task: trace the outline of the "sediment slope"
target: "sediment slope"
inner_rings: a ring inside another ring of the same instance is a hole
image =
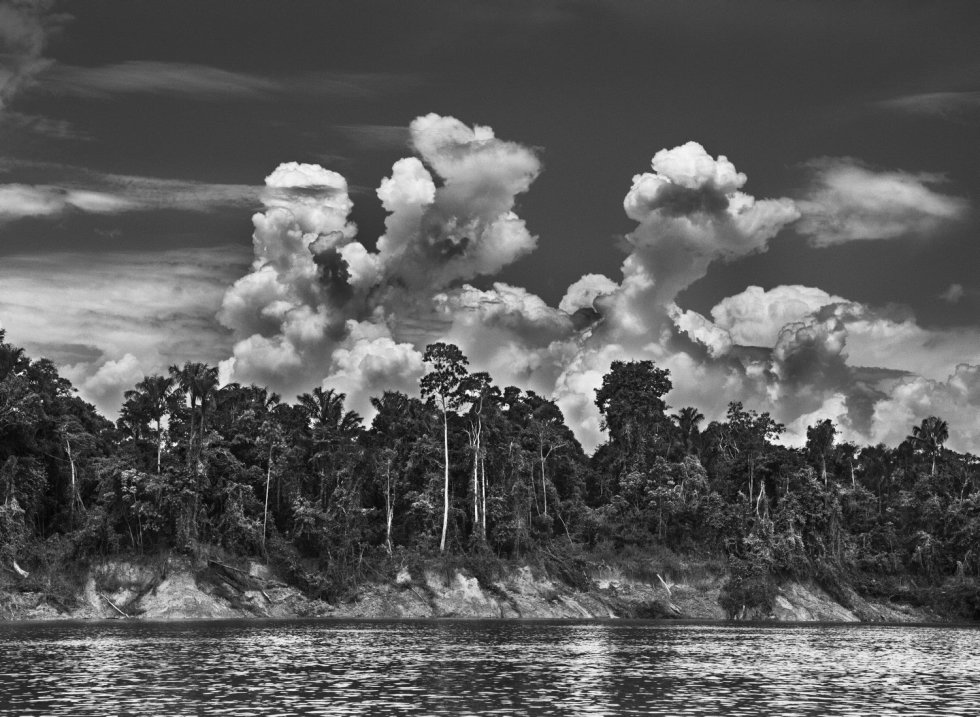
[[[259,617],[268,618],[313,617],[363,618],[492,618],[579,619],[599,618],[726,619],[717,597],[726,578],[725,574],[673,581],[656,576],[654,582],[629,578],[614,568],[596,566],[591,572],[591,585],[586,589],[575,589],[529,565],[513,565],[499,579],[487,584],[459,569],[451,572],[402,568],[394,579],[363,583],[350,601],[333,604],[310,598],[286,583],[260,562],[245,562],[235,565],[214,561],[196,564],[186,557],[171,557],[148,564],[124,560],[109,560],[89,568],[78,595],[71,600],[58,600],[43,592],[22,591],[13,581],[0,586],[0,618],[21,620],[133,618],[159,620]],[[937,616],[904,605],[870,601],[846,590],[841,603],[814,583],[788,582],[780,586],[771,614],[745,613],[742,618],[782,621],[933,621]]]

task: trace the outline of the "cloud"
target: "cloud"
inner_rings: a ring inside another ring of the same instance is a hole
[[[223,364],[225,372],[237,380],[269,382],[282,393],[303,391],[325,379],[344,389],[363,411],[368,407],[366,391],[376,386],[371,380],[354,381],[355,367],[382,366],[379,356],[389,351],[397,359],[390,375],[417,378],[415,352],[447,332],[495,367],[490,355],[466,338],[494,335],[520,353],[535,331],[560,339],[573,330],[570,318],[522,289],[499,284],[485,293],[459,282],[494,273],[533,249],[537,242],[514,211],[516,196],[526,191],[541,169],[533,150],[496,138],[490,127],[468,127],[454,118],[431,114],[415,119],[405,133],[418,155],[397,160],[376,191],[388,216],[375,252],[357,240],[357,228],[348,220],[353,205],[343,176],[314,165],[282,164],[267,178],[262,200],[266,211],[253,216],[253,269],[226,292],[218,318],[236,336],[232,359]]]
[[[886,109],[924,116],[936,116],[946,118],[952,118],[975,112],[980,110],[980,91],[974,90],[965,91],[948,91],[910,94],[892,98],[878,102],[878,106]]]
[[[710,321],[700,314],[693,311],[683,311],[674,304],[669,311],[669,315],[675,326],[693,340],[707,348],[709,355],[713,358],[718,358],[729,353],[734,345],[732,334],[727,330]]]
[[[87,141],[91,139],[90,135],[78,129],[67,120],[49,117],[43,115],[17,112],[9,110],[0,115],[0,119],[7,130],[30,132],[50,139],[61,140]]]
[[[801,321],[824,306],[845,302],[843,298],[831,295],[821,289],[797,285],[781,285],[767,291],[757,286],[750,286],[738,294],[725,298],[711,309],[711,315],[715,325],[729,332],[734,343],[746,346],[773,346],[784,326]]]
[[[809,163],[813,176],[811,185],[804,197],[796,202],[803,215],[796,227],[800,233],[808,236],[812,246],[823,247],[852,241],[889,239],[898,237],[930,235],[942,227],[965,216],[969,207],[965,199],[940,193],[933,188],[945,182],[941,175],[925,173],[914,174],[901,171],[876,171],[851,158],[826,158]]]
[[[424,372],[422,354],[409,343],[396,343],[387,332],[385,327],[370,323],[351,322],[348,327],[347,340],[331,354],[331,372],[322,380],[322,387],[326,389],[332,388],[347,395],[346,407],[357,412],[368,421],[373,416],[374,410],[370,403],[370,397],[379,396],[386,390],[394,390],[412,394],[416,393],[419,380]]]
[[[0,57],[4,58],[0,69],[0,111],[4,110],[15,94],[34,79],[49,63],[42,56],[50,31],[64,22],[67,17],[49,12],[52,3],[45,0],[9,0],[0,4]]]
[[[569,286],[559,304],[559,309],[569,314],[574,314],[578,311],[584,309],[590,311],[595,311],[595,303],[598,298],[614,294],[619,288],[618,284],[604,275],[596,274],[586,274]]]
[[[20,184],[0,185],[0,222],[29,217],[45,217],[56,216],[72,210],[90,213],[117,213],[133,209],[135,205],[127,199],[107,193],[47,186],[32,186]]]
[[[121,404],[125,391],[130,389],[147,374],[140,361],[132,353],[128,353],[118,360],[108,360],[101,364],[94,373],[90,374],[91,366],[87,364],[81,364],[63,367],[62,371],[65,377],[72,381],[83,397],[98,406],[113,406],[115,412]]]
[[[641,290],[643,300],[667,307],[680,291],[705,275],[708,266],[715,260],[727,261],[766,250],[769,240],[800,216],[793,201],[784,198],[759,200],[740,191],[747,179],[725,156],[711,157],[700,144],[689,142],[682,146],[658,152],[650,163],[654,171],[634,176],[632,186],[624,201],[624,209],[629,217],[639,222],[639,226],[625,238],[633,250],[624,269],[625,280]]]
[[[977,448],[978,415],[980,415],[980,365],[964,363],[957,366],[945,380],[933,380],[920,377],[910,377],[899,382],[891,389],[890,394],[875,405],[870,435],[871,443],[883,442],[889,445],[897,445],[911,432],[911,428],[930,416],[937,416],[947,421],[949,428],[949,438],[947,446],[954,450],[975,452]]]
[[[948,303],[955,304],[962,300],[966,293],[962,284],[956,283],[951,283],[939,296],[939,298]]]
[[[61,184],[35,183],[16,183],[0,184],[0,222],[32,217],[56,217],[71,211],[101,214],[165,210],[205,212],[221,206],[246,208],[258,205],[264,188],[250,185],[211,183],[189,180],[103,173],[67,165],[6,161],[1,166],[9,174],[57,176]]]
[[[95,254],[81,253],[58,253],[30,256],[5,256],[0,264],[0,320],[8,332],[8,339],[35,356],[45,356],[70,372],[83,397],[94,402],[108,415],[115,415],[119,407],[114,394],[106,388],[107,368],[98,380],[92,379],[106,364],[131,354],[145,372],[165,372],[170,364],[193,360],[216,362],[230,352],[232,336],[214,320],[225,289],[247,266],[247,257],[241,248],[224,246],[210,248]]]
[[[637,224],[620,245],[626,252],[619,279],[588,273],[571,285],[556,308],[522,287],[485,279],[533,250],[538,242],[518,214],[518,201],[539,175],[542,166],[535,150],[497,136],[489,126],[469,126],[452,117],[425,115],[412,121],[407,131],[414,154],[396,161],[376,192],[387,215],[382,236],[362,238],[351,218],[355,199],[344,176],[316,165],[291,162],[274,167],[254,196],[263,209],[253,215],[252,254],[229,269],[221,252],[120,255],[102,264],[92,258],[68,271],[61,256],[52,260],[60,269],[48,277],[39,257],[8,262],[0,270],[0,316],[16,341],[18,332],[58,358],[88,397],[108,404],[133,374],[193,358],[219,364],[223,381],[259,382],[290,398],[317,385],[348,393],[348,406],[370,417],[370,397],[389,387],[415,394],[426,343],[452,340],[469,356],[472,370],[487,370],[501,386],[512,382],[555,399],[587,450],[603,440],[593,394],[613,360],[651,360],[670,371],[674,387],[667,399],[672,406],[697,405],[710,420],[722,418],[730,400],[767,412],[790,427],[789,441],[802,441],[807,422],[830,416],[856,442],[910,430],[909,418],[946,409],[965,422],[961,438],[980,427],[966,408],[975,401],[975,375],[959,364],[980,365],[980,330],[922,328],[907,309],[867,306],[810,286],[750,287],[720,301],[706,316],[676,304],[681,291],[704,276],[712,262],[732,261],[763,250],[801,215],[796,203],[788,198],[757,199],[746,193],[748,178],[723,155],[713,156],[694,142],[655,153],[648,172],[636,175],[624,199],[624,210]],[[165,181],[112,176],[92,184],[115,196],[149,203]],[[184,346],[167,342],[171,333],[190,337]],[[50,295],[52,308],[35,306]]]
[[[52,94],[99,98],[106,98],[120,94],[147,94],[203,100],[272,100],[287,96],[304,95],[355,98],[371,96],[381,91],[396,91],[411,85],[411,78],[381,73],[313,73],[299,76],[281,77],[244,73],[200,64],[135,60],[115,64],[90,67],[53,64],[37,77],[38,90]]]

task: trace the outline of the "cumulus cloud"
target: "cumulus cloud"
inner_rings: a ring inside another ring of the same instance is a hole
[[[353,205],[343,176],[316,165],[282,164],[267,178],[262,198],[266,210],[253,216],[253,269],[226,292],[218,318],[237,338],[231,359],[223,364],[224,373],[238,380],[266,382],[287,393],[307,390],[323,380],[346,391],[361,412],[369,410],[368,393],[378,388],[386,374],[392,386],[414,385],[420,373],[420,349],[428,342],[452,334],[466,347],[463,333],[479,334],[466,317],[475,317],[520,347],[531,332],[546,326],[554,337],[571,331],[571,319],[525,291],[497,284],[491,293],[458,284],[481,275],[491,275],[534,248],[536,241],[515,212],[516,197],[527,190],[541,169],[534,152],[516,143],[497,139],[490,127],[469,127],[454,118],[431,114],[415,119],[406,133],[418,155],[399,159],[376,191],[388,216],[374,252],[357,239],[357,228],[348,220]],[[473,345],[474,354],[485,354]]]
[[[898,445],[911,431],[911,427],[930,416],[938,416],[947,421],[949,426],[949,439],[947,446],[955,450],[976,452],[977,447],[978,413],[980,413],[980,365],[963,363],[959,365],[945,380],[933,380],[920,377],[909,377],[899,382],[891,389],[890,393],[875,405],[870,436],[872,443],[883,442],[890,445]]]
[[[130,389],[146,375],[146,371],[137,357],[130,353],[117,360],[108,360],[101,364],[94,373],[90,374],[90,366],[83,364],[65,366],[62,371],[67,379],[72,380],[79,393],[97,406],[121,406],[124,392]]]
[[[469,356],[472,370],[487,370],[500,385],[514,383],[554,398],[587,450],[603,440],[593,394],[613,360],[652,360],[672,373],[671,406],[697,405],[710,420],[722,418],[730,400],[767,412],[789,426],[788,441],[801,441],[808,423],[830,417],[857,442],[908,430],[912,419],[944,409],[978,429],[967,407],[976,404],[979,332],[923,328],[908,311],[868,306],[807,286],[748,287],[702,314],[677,305],[679,292],[704,276],[712,262],[734,260],[766,249],[780,231],[800,218],[798,204],[787,198],[757,199],[747,193],[748,177],[723,155],[713,156],[695,142],[657,152],[647,173],[636,175],[624,198],[624,211],[637,225],[626,237],[620,278],[588,273],[570,286],[556,308],[522,287],[484,280],[534,249],[537,241],[518,214],[520,201],[542,169],[534,150],[496,136],[491,128],[428,114],[411,122],[407,132],[414,155],[397,160],[376,191],[387,216],[382,236],[362,238],[351,219],[353,200],[345,177],[319,165],[290,162],[275,167],[256,196],[263,209],[253,215],[251,264],[198,270],[195,256],[172,259],[188,275],[181,290],[213,313],[204,317],[154,278],[147,289],[115,284],[120,266],[91,267],[76,277],[55,277],[47,281],[86,286],[85,306],[65,317],[43,316],[33,340],[54,350],[87,396],[108,403],[134,374],[191,358],[218,363],[222,381],[258,382],[290,397],[318,385],[347,393],[349,407],[370,418],[370,397],[390,388],[416,394],[425,344],[440,340],[455,342]],[[35,321],[37,288],[28,281],[0,306],[0,315],[14,340]],[[203,356],[160,339],[167,330],[179,335],[190,322],[196,327],[183,333],[218,348],[218,355]],[[124,296],[146,296],[172,312],[130,305]],[[0,280],[24,274],[7,264],[0,268]],[[217,285],[203,277],[210,270],[224,277]],[[133,330],[144,337],[134,342],[122,334]]]
[[[350,322],[347,339],[331,354],[331,371],[322,381],[322,387],[338,390],[346,394],[348,409],[357,411],[364,419],[370,419],[374,412],[370,402],[371,396],[380,396],[384,390],[395,390],[413,394],[417,392],[418,382],[424,372],[423,354],[409,343],[396,343],[382,325],[364,322]]]
[[[826,158],[809,163],[813,176],[812,183],[805,196],[796,202],[803,214],[796,228],[801,233],[808,236],[812,245],[822,247],[853,241],[887,239],[905,236],[921,236],[930,234],[945,225],[963,217],[969,208],[965,199],[944,194],[936,190],[946,181],[941,175],[898,171],[876,171],[851,158]]]
[[[586,274],[569,286],[559,304],[559,309],[569,314],[573,314],[582,309],[590,311],[595,311],[595,303],[598,298],[614,294],[619,288],[618,284],[604,275],[596,274]]]
[[[639,222],[639,226],[626,237],[633,250],[630,264],[624,267],[625,280],[643,286],[643,300],[666,308],[680,291],[705,275],[708,265],[717,260],[728,261],[767,249],[768,241],[784,227],[798,218],[799,213],[793,201],[785,198],[758,200],[740,191],[747,179],[723,154],[714,159],[695,141],[682,146],[658,152],[650,163],[654,171],[634,176],[633,184],[624,201],[624,208],[629,217]]]
[[[846,303],[846,299],[831,295],[818,288],[795,285],[781,285],[767,291],[757,286],[750,286],[738,294],[725,298],[711,309],[711,315],[715,325],[728,331],[734,343],[747,346],[774,346],[783,326],[802,321],[822,307],[839,303]]]
[[[972,328],[930,329],[919,326],[910,312],[896,312],[893,308],[877,309],[805,286],[780,286],[766,292],[756,286],[721,301],[710,311],[714,321],[689,311],[674,310],[671,315],[676,327],[708,350],[709,360],[723,357],[723,361],[701,361],[696,370],[686,369],[680,388],[685,392],[688,376],[701,371],[701,380],[727,367],[731,381],[724,391],[730,399],[760,405],[787,425],[786,442],[796,444],[805,440],[805,428],[815,422],[830,417],[838,426],[844,439],[860,443],[894,438],[915,423],[948,405],[950,415],[956,414],[974,432],[978,427],[976,417],[957,407],[956,391],[946,388],[954,374],[961,394],[973,379],[960,365],[963,361],[980,362],[980,332]],[[744,353],[744,344],[757,345],[759,353]],[[924,401],[927,392],[934,391],[942,400]],[[677,361],[678,353],[666,361]]]

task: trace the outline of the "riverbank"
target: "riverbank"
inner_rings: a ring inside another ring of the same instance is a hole
[[[392,569],[390,575],[362,581],[343,599],[331,602],[309,596],[262,561],[226,558],[194,558],[167,553],[151,558],[120,558],[104,560],[85,567],[68,583],[73,588],[52,589],[52,577],[28,579],[9,573],[0,582],[0,618],[10,620],[85,619],[128,618],[166,620],[258,617],[265,618],[321,617],[356,618],[521,618],[552,619],[599,618],[724,619],[728,617],[719,600],[728,572],[709,561],[689,569],[641,573],[605,562],[583,563],[577,579],[567,580],[542,565],[514,562],[500,564],[494,577],[478,577],[464,567],[418,564]],[[785,580],[778,584],[770,610],[741,610],[735,618],[782,621],[883,622],[941,622],[945,617],[928,608],[886,598],[873,598],[838,585],[832,594],[813,581]]]

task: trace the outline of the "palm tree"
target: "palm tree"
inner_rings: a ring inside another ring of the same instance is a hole
[[[24,349],[5,343],[5,330],[0,329],[0,379],[1,379],[24,368],[24,364],[28,362]]]
[[[311,392],[298,396],[299,406],[307,416],[314,443],[317,448],[314,454],[314,460],[320,464],[320,476],[319,499],[325,508],[327,466],[343,443],[355,437],[361,429],[361,416],[355,412],[343,410],[346,394],[318,387]]]
[[[189,397],[191,411],[190,416],[190,428],[188,436],[188,466],[192,465],[195,459],[193,448],[195,433],[195,419],[198,403],[200,403],[200,424],[198,430],[198,458],[203,444],[208,406],[213,393],[219,384],[218,367],[211,367],[206,364],[197,362],[186,362],[183,367],[170,366],[170,374],[182,392]]]
[[[164,440],[162,425],[162,417],[168,413],[172,394],[174,393],[174,376],[168,377],[156,375],[147,376],[136,385],[135,389],[126,391],[124,397],[127,401],[139,398],[143,410],[148,418],[155,421],[157,430],[157,474],[161,472],[161,459]]]
[[[684,443],[685,455],[691,455],[694,451],[694,446],[696,439],[700,436],[699,425],[706,417],[695,407],[684,407],[676,414],[672,416],[677,425],[680,436]]]
[[[941,454],[944,444],[949,436],[948,425],[946,421],[934,416],[930,416],[922,421],[920,425],[913,428],[912,435],[906,439],[914,445],[920,448],[931,457],[931,476],[935,476],[937,456]]]

